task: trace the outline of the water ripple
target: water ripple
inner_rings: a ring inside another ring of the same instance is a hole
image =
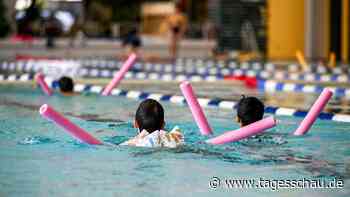
[[[58,140],[52,139],[47,137],[39,136],[34,136],[32,137],[27,137],[18,142],[18,144],[23,145],[30,145],[45,144],[49,144],[58,142]]]

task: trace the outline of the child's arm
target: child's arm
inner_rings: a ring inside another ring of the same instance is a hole
[[[184,143],[184,137],[182,133],[181,132],[180,128],[177,126],[175,126],[169,133],[170,136],[174,139],[177,144],[181,144]]]

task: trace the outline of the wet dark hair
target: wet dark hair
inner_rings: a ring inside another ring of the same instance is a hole
[[[237,117],[240,119],[242,126],[245,126],[260,120],[263,118],[264,112],[264,105],[258,98],[254,97],[245,97],[243,94],[242,97],[238,103],[237,108]]]
[[[58,82],[60,90],[60,91],[65,92],[73,92],[74,87],[74,83],[72,79],[69,77],[64,76],[60,78]]]
[[[163,108],[160,103],[155,100],[151,99],[147,99],[143,101],[142,101],[139,106],[136,112],[135,119],[139,127],[139,131],[145,130],[150,133],[155,132],[153,131],[161,130],[164,124],[164,112]]]

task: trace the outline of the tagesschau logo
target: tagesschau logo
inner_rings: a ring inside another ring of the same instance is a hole
[[[287,179],[283,180],[273,179],[266,179],[262,178],[256,179],[232,179],[226,178],[222,179],[218,177],[212,177],[209,182],[209,188],[212,189],[224,188],[227,189],[269,189],[275,191],[282,189],[340,189],[344,187],[344,180],[335,178],[331,179],[309,179],[305,178],[301,179]]]

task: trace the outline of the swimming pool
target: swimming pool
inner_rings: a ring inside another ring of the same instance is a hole
[[[128,147],[90,146],[77,142],[52,123],[40,117],[38,110],[43,103],[48,103],[95,136],[106,142],[118,144],[135,135],[137,131],[132,128],[132,120],[139,101],[120,97],[102,97],[92,94],[88,94],[72,97],[63,97],[58,95],[48,98],[38,90],[26,85],[0,85],[0,196],[166,196],[226,196],[239,192],[241,196],[253,196],[257,195],[282,196],[298,195],[303,196],[317,195],[322,196],[349,196],[350,192],[349,180],[350,176],[350,123],[318,120],[307,135],[303,137],[295,137],[289,134],[296,129],[301,119],[296,117],[276,116],[280,121],[278,125],[260,137],[220,146],[213,146],[202,143],[206,138],[199,135],[198,130],[187,107],[166,102],[162,102],[165,109],[167,128],[169,129],[178,124],[185,134],[186,145],[178,149],[155,149]],[[224,179],[262,179],[273,180],[325,179],[330,181],[334,178],[344,181],[344,187],[335,189],[292,189],[280,188],[278,193],[270,188],[239,189],[224,187]],[[206,108],[205,111],[216,135],[239,126],[233,122],[235,114],[230,110],[215,108]],[[210,188],[209,183],[213,177],[221,178],[221,184],[217,189]]]

